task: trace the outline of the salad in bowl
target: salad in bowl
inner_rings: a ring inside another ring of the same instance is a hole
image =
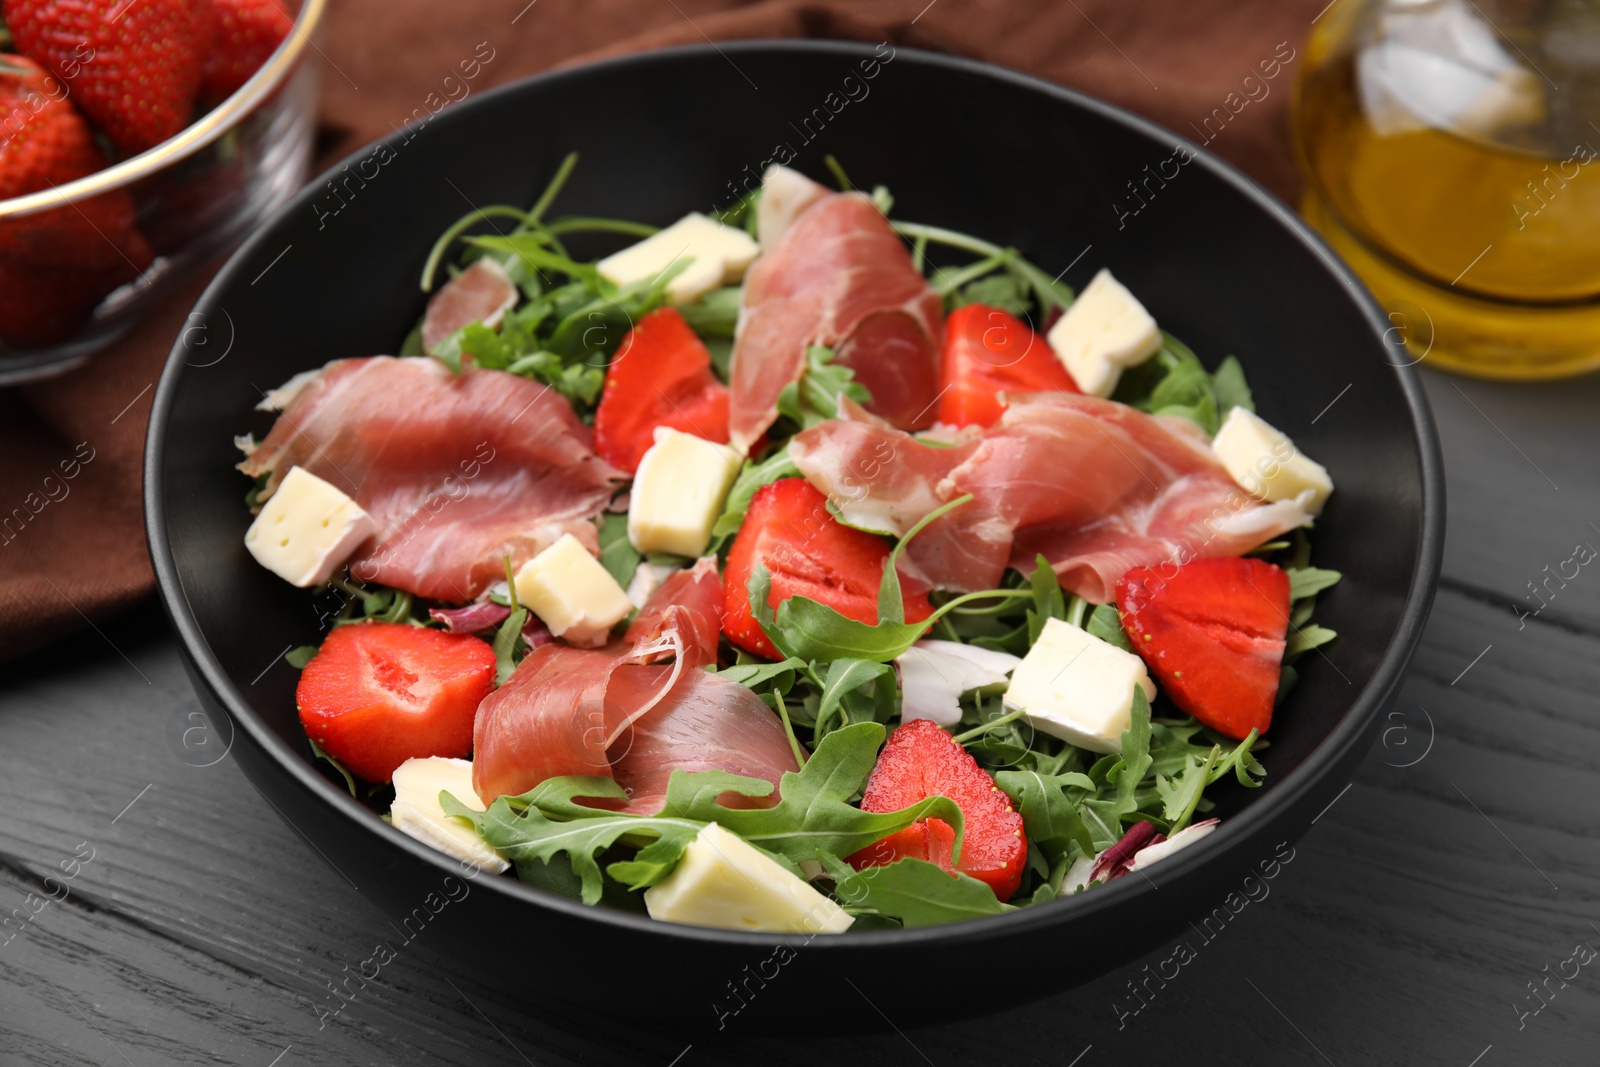
[[[552,212],[577,160],[569,156],[534,206],[477,209],[441,235],[424,269],[427,311],[395,351],[311,368],[261,398],[276,420],[263,438],[241,437],[254,559],[329,604],[322,644],[294,650],[297,712],[312,747],[397,828],[468,864],[595,904],[705,927],[810,934],[927,925],[1045,905],[1145,868],[1214,831],[1217,792],[1257,788],[1274,713],[1295,681],[1294,661],[1336,636],[1311,621],[1317,597],[1340,577],[1311,565],[1310,530],[1334,488],[1328,473],[1257,413],[1239,362],[1201,360],[1105,269],[1076,295],[1047,269],[982,238],[896,218],[888,190],[857,191],[835,163],[838,190],[778,164],[732,209],[663,227]],[[599,232],[624,247],[591,263],[568,255],[567,240]]]

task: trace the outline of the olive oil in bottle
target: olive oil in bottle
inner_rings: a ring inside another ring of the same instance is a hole
[[[1296,143],[1308,181],[1302,212],[1364,279],[1384,306],[1413,361],[1484,376],[1515,378],[1555,377],[1600,367],[1600,125],[1600,4],[1590,0],[1341,0],[1320,21],[1309,44],[1296,101]]]

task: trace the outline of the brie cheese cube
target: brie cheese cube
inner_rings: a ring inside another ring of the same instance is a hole
[[[710,543],[712,527],[719,515],[743,461],[735,449],[665,426],[654,430],[654,445],[643,455],[634,478],[628,516],[629,540],[640,553],[663,552],[697,559]]]
[[[712,822],[704,827],[687,847],[677,867],[665,880],[643,892],[648,912],[655,919],[700,926],[749,931],[795,933],[844,932],[854,919],[819,891],[735,834]]]
[[[679,221],[638,243],[599,261],[596,266],[601,275],[619,286],[650,280],[680,261],[690,260],[689,266],[668,283],[667,292],[674,303],[688,303],[713,288],[739,281],[759,251],[757,244],[743,230],[725,225],[699,213],[691,213]]]
[[[1326,469],[1298,451],[1289,438],[1253,413],[1241,407],[1234,407],[1227,415],[1212,442],[1214,452],[1238,485],[1253,496],[1268,503],[1295,499],[1312,516],[1319,515],[1334,487]]]
[[[472,783],[472,763],[467,760],[436,757],[408,759],[393,772],[395,796],[391,809],[391,822],[396,828],[446,854],[481,871],[500,873],[509,867],[508,862],[483,841],[471,827],[446,814],[439,800],[440,791],[448,792],[464,805],[477,811],[486,810]]]
[[[1046,336],[1051,347],[1083,392],[1107,398],[1114,390],[1123,369],[1142,363],[1158,351],[1163,341],[1155,320],[1133,295],[1106,270],[1100,270]]]
[[[1135,686],[1142,688],[1147,700],[1153,700],[1157,692],[1142,659],[1059,619],[1048,619],[1039,637],[1015,670],[1003,700],[1006,705],[1024,711],[1026,720],[1039,730],[1084,749],[1104,753],[1120,752],[1122,733],[1130,726]]]
[[[598,645],[604,643],[612,627],[633,611],[633,606],[625,592],[605,568],[570,532],[520,567],[515,577],[517,599],[543,621],[553,634],[577,645]]]
[[[357,547],[376,532],[376,524],[356,502],[336,487],[300,467],[292,467],[245,533],[245,545],[257,562],[297,587],[312,587],[326,583]]]

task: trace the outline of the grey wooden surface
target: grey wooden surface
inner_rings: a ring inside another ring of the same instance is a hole
[[[1427,375],[1448,461],[1451,513],[1444,583],[1424,640],[1381,743],[1276,876],[1218,934],[1187,936],[1191,959],[1174,944],[1057,998],[973,1022],[944,1024],[941,1005],[968,981],[1008,981],[1003,959],[990,975],[928,975],[928,1011],[876,1037],[830,1036],[822,993],[808,995],[792,1035],[774,1040],[728,1031],[695,1043],[629,1026],[627,1002],[673,976],[629,973],[619,990],[597,991],[615,1022],[579,1033],[514,990],[480,981],[423,936],[324,1027],[318,1013],[333,1003],[326,987],[392,934],[384,919],[263,802],[228,759],[208,767],[173,741],[197,706],[160,615],[148,606],[26,663],[0,666],[0,914],[26,915],[0,931],[0,1064],[507,1064],[920,1063],[1095,1064],[1592,1064],[1600,1061],[1600,960],[1581,964],[1600,941],[1600,566],[1581,569],[1539,615],[1520,620],[1511,607],[1584,541],[1600,546],[1600,378],[1545,385],[1499,385]],[[1186,961],[1138,1014],[1127,986],[1178,955]],[[556,955],[528,966],[561,967]],[[1060,968],[1084,966],[1065,953]]]

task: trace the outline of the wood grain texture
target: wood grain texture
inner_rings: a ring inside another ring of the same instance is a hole
[[[1527,983],[1544,981],[1583,942],[1600,945],[1600,794],[1600,570],[1585,569],[1541,615],[1520,622],[1509,606],[1545,563],[1556,564],[1600,517],[1600,475],[1593,463],[1600,380],[1516,388],[1428,375],[1447,455],[1452,511],[1444,590],[1383,737],[1350,785],[1272,879],[1242,886],[1227,916],[1093,983],[1032,1006],[958,1025],[939,1022],[964,981],[1007,981],[1004,959],[987,975],[906,976],[928,984],[928,1011],[869,1038],[838,1038],[814,1027],[830,998],[857,996],[844,979],[833,990],[769,988],[796,1003],[796,1035],[783,1041],[740,1034],[737,1017],[715,1038],[696,1041],[628,1026],[627,1001],[673,976],[632,974],[619,962],[619,989],[596,991],[597,1021],[555,1016],[511,989],[487,985],[451,962],[447,948],[420,936],[344,1009],[327,989],[395,931],[264,802],[227,759],[206,768],[177,741],[197,706],[161,619],[150,606],[12,669],[0,690],[0,916],[15,908],[32,917],[0,930],[0,1065],[133,1064],[661,1064],[867,1062],[890,1064],[1174,1062],[1255,1065],[1408,1063],[1590,1064],[1600,1016],[1600,965],[1591,964],[1535,1001]],[[71,880],[44,880],[85,848],[95,855]],[[578,945],[555,945],[528,967],[554,967]],[[1056,948],[1063,970],[1078,965],[1067,946]]]

